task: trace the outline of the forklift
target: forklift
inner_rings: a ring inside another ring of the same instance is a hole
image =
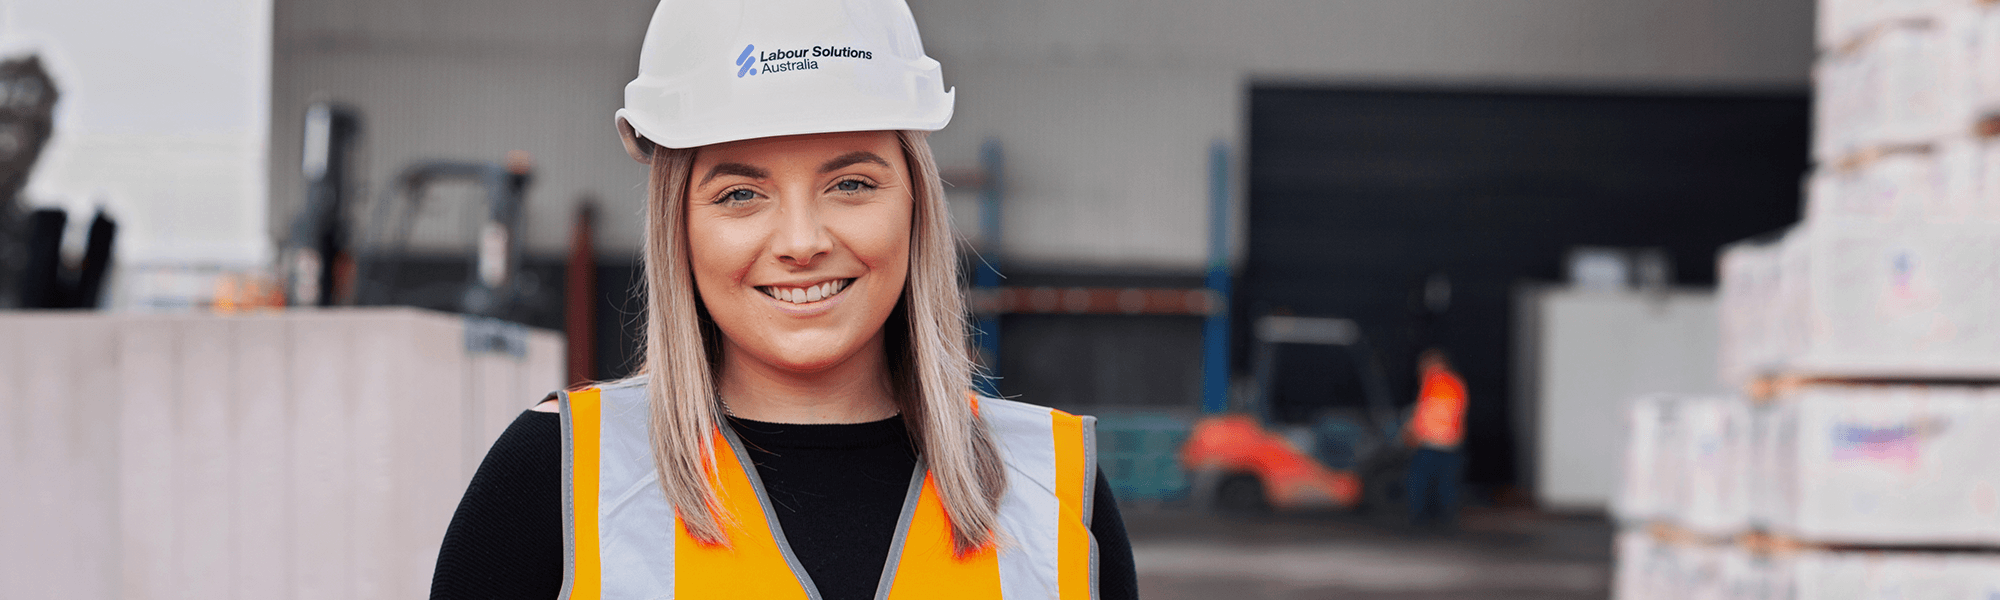
[[[1403,420],[1392,403],[1387,382],[1373,348],[1354,321],[1345,318],[1274,315],[1258,318],[1253,329],[1253,375],[1248,392],[1240,394],[1230,412],[1197,420],[1180,456],[1190,480],[1192,498],[1200,508],[1223,513],[1329,510],[1397,510],[1403,499],[1403,476],[1413,450],[1400,442]],[[1276,367],[1285,349],[1312,346],[1342,349],[1340,361],[1350,364],[1363,392],[1360,411],[1322,410],[1305,423],[1279,423],[1273,405]]]
[[[306,182],[306,205],[295,220],[281,252],[280,270],[286,278],[287,301],[294,306],[375,305],[418,304],[506,321],[524,321],[536,297],[523,280],[521,231],[527,189],[533,179],[533,158],[523,151],[510,152],[503,162],[436,160],[414,162],[405,168],[372,207],[373,214],[364,232],[376,237],[363,247],[365,256],[350,256],[351,239],[347,218],[353,198],[360,195],[351,179],[362,128],[359,108],[323,99],[309,106],[305,122],[302,173]],[[399,271],[407,252],[414,215],[426,202],[430,188],[451,183],[475,185],[484,191],[487,216],[481,225],[468,280],[455,291],[454,303],[420,303],[398,295]]]

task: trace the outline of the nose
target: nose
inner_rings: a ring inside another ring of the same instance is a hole
[[[780,261],[798,267],[807,267],[820,258],[830,253],[834,245],[832,237],[822,220],[815,202],[811,200],[789,202],[781,202],[778,228],[773,237],[772,251]]]

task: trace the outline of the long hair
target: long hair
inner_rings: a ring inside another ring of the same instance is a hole
[[[966,342],[967,320],[965,300],[959,286],[957,246],[937,169],[924,132],[898,132],[910,174],[913,209],[908,277],[900,300],[888,320],[886,349],[893,394],[950,520],[955,550],[964,555],[995,541],[996,512],[1006,479],[992,435],[969,401],[973,365]],[[708,316],[695,290],[687,241],[687,196],[696,150],[659,147],[639,141],[650,153],[650,178],[643,254],[646,312],[642,371],[633,377],[647,383],[651,414],[651,440],[661,487],[692,538],[707,544],[729,544],[722,523],[733,519],[710,486],[708,473],[717,467],[712,450],[723,415],[715,389],[721,363],[720,332]]]

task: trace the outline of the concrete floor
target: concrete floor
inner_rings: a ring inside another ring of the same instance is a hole
[[[1468,510],[1457,529],[1450,531],[1422,530],[1351,514],[1219,517],[1180,511],[1131,509],[1125,516],[1137,563],[1141,597],[1150,600],[1201,599],[1254,600],[1358,599],[1377,600],[1486,599],[1601,599],[1609,597],[1613,527],[1602,517],[1558,516],[1518,510]]]

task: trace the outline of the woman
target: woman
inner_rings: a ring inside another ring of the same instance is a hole
[[[1016,402],[971,396],[965,311],[949,217],[925,135],[949,121],[954,95],[943,88],[937,63],[924,55],[911,14],[901,0],[708,2],[667,0],[657,8],[617,125],[630,155],[651,168],[645,249],[647,315],[643,372],[627,380],[559,394],[522,415],[498,440],[474,478],[446,535],[433,584],[433,598],[1127,598],[1136,596],[1130,550],[1109,488],[1094,464],[1093,420]]]

